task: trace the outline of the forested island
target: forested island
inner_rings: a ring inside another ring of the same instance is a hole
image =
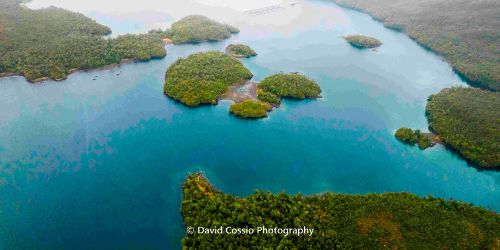
[[[309,98],[319,98],[321,91],[320,87],[316,82],[301,74],[297,73],[278,73],[268,76],[256,85],[256,100],[250,100],[240,103],[236,103],[231,106],[230,112],[236,116],[242,118],[262,118],[267,117],[267,112],[271,111],[273,106],[275,107],[279,106],[281,102],[281,98],[304,99]]]
[[[371,37],[360,35],[349,35],[344,37],[345,40],[354,47],[363,49],[366,48],[375,48],[381,46],[382,44],[378,39]]]
[[[221,97],[233,96],[227,92],[234,92],[237,86],[252,78],[252,73],[237,59],[227,54],[217,51],[193,53],[186,58],[180,58],[168,68],[165,76],[164,93],[171,98],[191,107],[208,104],[215,105]],[[318,84],[307,77],[297,73],[279,73],[267,77],[261,82],[257,84],[257,94],[244,95],[232,93],[234,95],[240,95],[241,98],[230,99],[236,102],[230,108],[230,113],[240,118],[262,118],[267,117],[267,112],[271,111],[273,106],[278,106],[282,97],[300,99],[320,97],[321,90]]]
[[[393,193],[358,195],[351,195],[327,193],[318,195],[304,196],[300,194],[290,195],[285,193],[273,194],[269,192],[259,191],[245,198],[225,194],[218,190],[200,173],[189,175],[182,186],[183,194],[181,213],[186,227],[192,227],[192,233],[187,233],[182,242],[183,249],[244,249],[248,248],[291,249],[496,249],[500,240],[500,216],[496,213],[462,202],[431,197],[423,198],[407,193]],[[291,235],[254,233],[230,234],[198,234],[198,227],[207,228],[223,228],[224,233],[227,226],[232,228],[255,229],[264,226],[268,228],[306,228],[315,229],[311,235]]]
[[[28,81],[35,82],[49,79],[62,80],[66,78],[69,73],[79,69],[92,69],[119,63],[125,60],[137,60],[144,61],[165,56],[166,52],[161,37],[155,34],[125,35],[112,39],[103,37],[111,33],[110,28],[99,24],[84,15],[53,7],[37,10],[30,9],[20,4],[27,1],[17,0],[2,0],[0,4],[0,76],[23,75]]]
[[[404,127],[398,129],[395,134],[395,137],[399,140],[405,143],[410,145],[414,145],[416,144],[418,145],[420,149],[425,149],[434,145],[432,134],[428,133],[422,133],[419,129],[413,130],[410,128],[404,128]]]
[[[255,100],[249,99],[233,104],[230,108],[230,113],[238,117],[246,119],[251,119],[262,118],[267,117],[267,112],[271,110],[272,108],[273,107],[269,104],[264,102],[262,102]]]
[[[256,100],[247,100],[243,102],[233,104],[230,109],[230,112],[236,116],[242,118],[262,118],[267,117],[267,112],[271,111],[273,106],[276,107],[281,103],[281,98],[303,99],[310,98],[319,98],[321,91],[320,86],[314,81],[305,76],[298,73],[279,73],[268,76],[256,85]]]
[[[229,25],[220,23],[210,19],[204,16],[198,15],[190,15],[192,16],[187,16],[176,22],[172,24],[170,29],[167,31],[170,37],[174,44],[191,43],[198,43],[206,41],[218,41],[229,38],[232,34],[239,33],[238,29]]]
[[[239,58],[246,58],[254,56],[258,55],[257,54],[255,51],[248,46],[243,44],[231,44],[226,47],[226,53],[230,54],[232,56]]]
[[[500,22],[498,22],[498,11],[500,7],[500,1],[494,0],[475,1],[459,0],[454,1],[444,0],[415,1],[411,0],[380,0],[376,1],[354,0],[332,0],[340,5],[364,11],[381,21],[389,28],[404,32],[410,37],[423,46],[445,57],[457,72],[469,80],[472,84],[492,90],[500,91]]]
[[[438,93],[430,96],[426,108],[426,112],[428,117],[430,129],[439,135],[440,140],[463,156],[468,160],[474,164],[484,168],[500,168],[500,93],[473,88],[454,87],[445,89]]]
[[[321,97],[321,88],[317,83],[306,76],[298,73],[278,73],[267,77],[264,79],[257,85],[258,89],[257,96],[260,100],[276,105],[280,104],[280,98],[304,99],[309,98],[317,98]]]
[[[181,58],[171,64],[166,73],[166,78],[164,88],[164,93],[168,96],[188,106],[193,107],[205,104],[216,104],[218,100],[227,90],[230,85],[241,83],[253,77],[251,72],[238,60],[224,53],[217,51],[209,51],[192,54],[186,58]]]

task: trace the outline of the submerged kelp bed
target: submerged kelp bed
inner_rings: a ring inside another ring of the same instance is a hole
[[[394,193],[359,195],[349,195],[326,193],[319,195],[306,196],[281,193],[276,195],[268,192],[259,191],[247,197],[242,198],[222,193],[209,183],[203,175],[198,173],[188,176],[183,186],[183,198],[181,212],[188,232],[182,242],[183,248],[192,249],[240,249],[253,248],[346,249],[493,249],[500,243],[500,215],[468,204],[429,197],[422,198],[406,193]],[[311,235],[288,235],[256,233],[248,229],[256,229],[260,227],[273,228],[307,228],[314,229]],[[222,227],[221,233],[204,233],[200,228],[217,229]],[[235,234],[227,234],[226,227],[242,230]]]

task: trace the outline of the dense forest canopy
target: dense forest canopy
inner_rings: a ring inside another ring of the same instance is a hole
[[[0,4],[0,73],[11,73],[24,75],[27,80],[34,81],[47,78],[59,80],[65,79],[71,69],[91,69],[121,62],[123,59],[144,60],[155,58],[164,57],[166,53],[161,37],[152,34],[130,35],[121,36],[115,39],[107,39],[102,37],[111,33],[109,28],[99,24],[81,14],[53,7],[37,10],[33,10],[20,5],[22,1],[2,0]]]
[[[241,83],[246,80],[250,79],[253,75],[240,61],[224,53],[216,51],[202,52],[192,54],[186,58],[180,58],[169,67],[166,73],[166,78],[164,88],[164,93],[170,97],[188,106],[197,106],[203,104],[216,104],[220,96],[225,93],[229,86],[234,84]]]
[[[226,52],[235,57],[242,58],[246,58],[250,57],[258,55],[257,54],[257,53],[247,45],[241,44],[231,44],[226,47]]]
[[[257,89],[257,98],[262,101],[265,102],[266,102],[275,106],[277,106],[281,103],[281,99],[279,96],[269,92],[262,89]]]
[[[440,92],[429,97],[426,109],[430,126],[430,128],[438,134],[441,140],[456,150],[467,159],[480,166],[486,168],[500,168],[500,93],[471,88],[454,87],[445,89]]]
[[[301,74],[297,73],[279,73],[268,76],[264,79],[257,85],[260,90],[270,93],[276,96],[288,98],[302,99],[309,98],[316,98],[320,97],[321,91],[320,86],[316,82]],[[270,98],[269,95],[266,95],[261,92],[261,97]]]
[[[231,105],[230,109],[230,113],[236,116],[241,118],[248,119],[262,118],[267,117],[267,112],[271,110],[273,108],[272,107],[269,103],[257,101],[255,100],[248,99],[241,102]]]
[[[375,48],[381,46],[382,44],[378,39],[371,37],[360,35],[349,35],[344,37],[344,39],[350,43],[353,46],[357,48]]]
[[[240,31],[236,28],[225,24],[219,23],[204,16],[198,15],[190,15],[192,16],[187,16],[176,22],[171,25],[170,32],[171,37],[172,41],[176,44],[189,43],[197,43],[207,41],[217,41],[229,38],[233,33],[237,33]]]
[[[342,5],[363,10],[382,20],[387,27],[403,31],[422,45],[444,56],[460,74],[483,88],[500,91],[500,1],[494,0],[471,1],[467,0],[429,0],[425,1],[403,0],[376,0],[372,1],[362,0],[332,0]]]
[[[183,249],[368,249],[495,249],[500,239],[500,215],[465,203],[433,198],[422,198],[406,193],[394,193],[359,195],[349,195],[326,193],[319,195],[306,196],[281,193],[277,195],[267,192],[259,191],[245,198],[238,197],[222,193],[215,188],[200,174],[189,175],[182,187],[183,195],[181,211],[186,227],[193,227],[194,232],[186,235],[182,242]],[[198,234],[198,227],[217,228],[221,227],[254,228],[260,227],[299,228],[306,227],[314,229],[313,235],[301,236],[293,235],[285,236],[277,234]]]

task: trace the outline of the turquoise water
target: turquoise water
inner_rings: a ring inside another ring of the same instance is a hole
[[[0,249],[25,248],[32,246],[39,248],[147,248],[178,249],[184,233],[180,212],[181,190],[180,186],[187,174],[202,170],[216,186],[225,192],[245,196],[257,189],[308,194],[329,191],[341,193],[406,192],[462,200],[500,212],[500,173],[490,171],[479,171],[440,145],[424,151],[400,143],[392,136],[397,127],[406,126],[426,130],[427,124],[424,112],[426,97],[448,86],[465,85],[442,59],[423,49],[403,35],[386,29],[366,15],[321,2],[303,3],[303,15],[315,15],[320,22],[306,27],[286,26],[287,32],[243,27],[241,34],[223,42],[194,45],[168,46],[167,58],[144,63],[126,64],[113,69],[73,73],[66,81],[29,84],[22,78],[0,79],[0,235]],[[163,96],[162,87],[166,67],[176,59],[198,51],[221,50],[230,42],[243,42],[255,49],[259,56],[241,61],[254,73],[254,80],[259,81],[269,74],[281,71],[299,71],[318,81],[323,90],[323,98],[311,101],[286,101],[266,119],[255,121],[240,120],[228,115],[230,101],[222,101],[216,106],[189,109]],[[362,33],[379,38],[385,44],[376,51],[353,49],[338,37],[350,33]]]

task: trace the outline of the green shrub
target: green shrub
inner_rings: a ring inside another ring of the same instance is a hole
[[[281,101],[279,96],[261,89],[258,89],[257,92],[257,98],[262,101],[265,102],[269,103],[276,106],[279,105]]]
[[[403,142],[413,145],[416,143],[417,143],[417,138],[414,132],[411,128],[399,128],[396,132],[395,134],[396,138]]]
[[[418,145],[420,149],[425,149],[434,145],[433,141],[430,137],[425,135],[421,135],[418,140]]]

